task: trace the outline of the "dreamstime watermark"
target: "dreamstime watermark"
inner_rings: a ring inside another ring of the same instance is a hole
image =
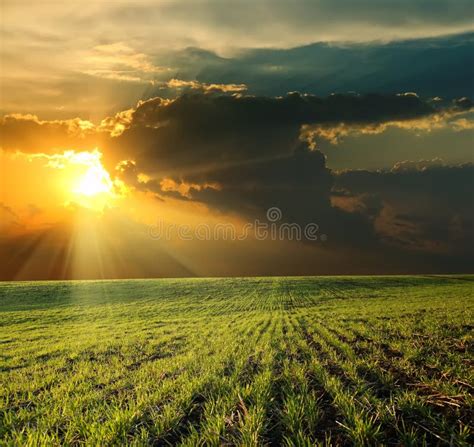
[[[211,225],[206,223],[201,223],[193,226],[186,224],[166,224],[163,220],[159,219],[157,223],[149,227],[149,235],[152,239],[169,241],[175,239],[186,241],[198,240],[199,241],[213,241],[217,240],[234,241],[241,241],[252,238],[256,240],[291,241],[327,241],[327,235],[319,233],[319,225],[312,222],[302,225],[295,223],[282,222],[283,215],[281,210],[276,207],[270,207],[266,213],[266,222],[256,219],[252,222],[245,223],[241,228],[236,227],[233,223],[219,223]]]

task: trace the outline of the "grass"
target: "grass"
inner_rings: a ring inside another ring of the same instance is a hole
[[[473,326],[474,304],[472,276],[425,277],[384,277],[264,278],[0,283],[0,446],[109,445],[257,446],[370,445],[473,445]]]

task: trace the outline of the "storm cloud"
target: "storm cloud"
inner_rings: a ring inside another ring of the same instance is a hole
[[[391,170],[335,172],[327,167],[324,154],[301,140],[300,128],[305,123],[335,124],[341,122],[356,126],[379,124],[394,120],[402,121],[429,116],[438,112],[432,104],[424,102],[415,95],[334,95],[324,98],[294,93],[278,98],[241,96],[185,95],[171,103],[159,98],[142,103],[133,114],[130,127],[116,139],[117,147],[135,148],[132,162],[121,164],[122,176],[138,189],[155,193],[158,197],[200,202],[219,212],[238,214],[247,218],[262,217],[268,208],[275,206],[282,210],[285,221],[303,224],[315,221],[331,238],[327,246],[349,253],[358,250],[376,253],[379,249],[391,254],[401,265],[410,253],[428,253],[438,256],[470,256],[472,244],[472,165],[448,166],[434,162],[400,163]],[[471,107],[465,100],[461,105],[457,103],[449,110]],[[145,179],[139,179],[139,174],[147,174]]]
[[[146,173],[152,173],[159,169],[180,177],[199,176],[198,171],[234,162],[265,159],[291,154],[298,142],[302,125],[313,123],[338,123],[343,122],[355,124],[372,123],[381,123],[387,120],[406,120],[434,114],[435,110],[432,105],[412,95],[332,95],[325,98],[295,92],[279,97],[226,95],[185,94],[173,100],[156,98],[140,103],[132,115],[129,127],[115,140],[116,150],[125,152],[129,148],[133,148],[133,157]],[[187,168],[195,173],[185,172]]]

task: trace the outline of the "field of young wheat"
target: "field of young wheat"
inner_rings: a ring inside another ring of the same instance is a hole
[[[418,277],[334,277],[202,279],[0,283],[0,442],[1,446],[108,445],[258,446],[369,445],[473,445],[473,348],[474,304],[472,276]]]

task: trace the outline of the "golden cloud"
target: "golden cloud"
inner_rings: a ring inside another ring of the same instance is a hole
[[[207,83],[202,83],[196,80],[183,80],[174,78],[162,84],[162,88],[163,87],[174,89],[185,89],[198,90],[209,93],[214,92],[232,93],[236,93],[243,92],[247,90],[247,86],[244,84],[236,84],[232,83],[228,84],[214,83],[209,84]]]
[[[382,122],[365,124],[339,122],[341,123],[305,124],[301,127],[300,139],[309,143],[312,148],[316,148],[317,144],[317,140],[321,138],[335,145],[339,144],[343,139],[350,136],[369,135],[375,135],[383,133],[391,129],[399,129],[419,133],[428,133],[436,130],[445,129],[450,129],[454,131],[460,131],[474,129],[474,121],[471,110],[467,110],[448,109],[429,115],[413,119],[399,120],[390,120]]]

